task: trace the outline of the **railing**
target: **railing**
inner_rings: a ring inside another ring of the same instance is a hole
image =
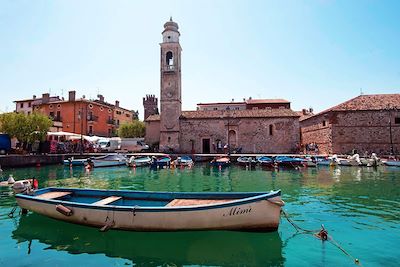
[[[107,124],[112,124],[112,126],[115,122],[115,120],[113,119],[107,119],[106,123],[107,121]]]
[[[62,117],[60,116],[55,116],[53,119],[53,121],[62,122]]]
[[[49,116],[49,117],[52,121],[61,122],[62,122],[62,117],[60,116]]]
[[[175,70],[175,66],[173,65],[166,65],[164,68],[164,72],[174,72]]]
[[[98,116],[92,115],[88,115],[87,118],[88,121],[98,121]]]

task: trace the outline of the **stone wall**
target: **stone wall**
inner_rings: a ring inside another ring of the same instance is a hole
[[[388,111],[355,111],[351,112],[341,112],[335,114],[335,124],[332,131],[333,141],[333,150],[337,153],[348,153],[355,149],[361,154],[367,151],[382,154],[389,154],[391,145],[390,140],[389,113]],[[395,117],[400,117],[400,112],[391,112],[392,131],[392,140],[394,151],[400,152],[400,124],[395,124]]]
[[[318,144],[320,154],[321,153],[345,154],[350,152],[355,149],[361,154],[367,151],[382,154],[388,154],[390,151],[390,138],[389,115],[389,111],[374,110],[376,111],[339,111],[322,114],[300,122],[302,139],[302,144],[314,142]],[[395,118],[400,116],[400,112],[390,111],[392,126],[392,141],[394,149],[400,152],[400,124],[395,124]],[[325,120],[325,127],[323,125]]]
[[[181,133],[180,142],[181,152],[186,153],[203,153],[202,139],[210,139],[210,153],[217,153],[216,146],[219,139],[223,144],[228,144],[228,132],[231,132],[229,143],[231,144],[231,149],[241,147],[243,153],[291,153],[296,152],[296,145],[300,142],[299,129],[299,125],[298,118],[288,117],[281,118],[247,118],[223,119],[181,119],[180,124]],[[272,125],[272,136],[270,133],[270,125]]]
[[[146,121],[146,127],[145,142],[151,146],[155,144],[158,144],[160,140],[160,122],[159,120],[157,121]]]
[[[315,143],[318,145],[318,153],[323,154],[328,154],[333,153],[332,144],[332,125],[328,115],[324,115],[322,116],[315,116],[309,119],[300,122],[301,140],[302,148],[306,149],[305,148],[306,144]]]

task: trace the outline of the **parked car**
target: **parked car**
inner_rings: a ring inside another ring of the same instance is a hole
[[[140,152],[149,151],[150,147],[146,144],[144,142],[144,138],[120,138],[120,149],[124,151],[125,152]]]
[[[105,139],[100,139],[98,142],[99,147],[102,152],[115,152],[115,151],[120,149],[121,147],[121,145],[120,140],[111,138],[103,138]]]
[[[3,155],[7,153],[11,150],[11,140],[9,135],[7,134],[0,134],[0,154]]]

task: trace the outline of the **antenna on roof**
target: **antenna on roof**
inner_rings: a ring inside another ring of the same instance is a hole
[[[61,89],[61,97],[64,97],[64,89]]]
[[[360,90],[360,95],[363,95],[363,91],[361,87]]]

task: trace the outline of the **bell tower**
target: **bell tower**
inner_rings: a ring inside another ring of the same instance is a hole
[[[171,19],[164,24],[164,30],[162,33],[163,41],[160,45],[161,49],[160,68],[160,106],[161,110],[160,115],[160,142],[159,146],[161,151],[168,151],[172,150],[178,152],[180,149],[180,129],[179,120],[181,113],[181,47],[179,41],[180,34],[178,30],[178,24]]]

